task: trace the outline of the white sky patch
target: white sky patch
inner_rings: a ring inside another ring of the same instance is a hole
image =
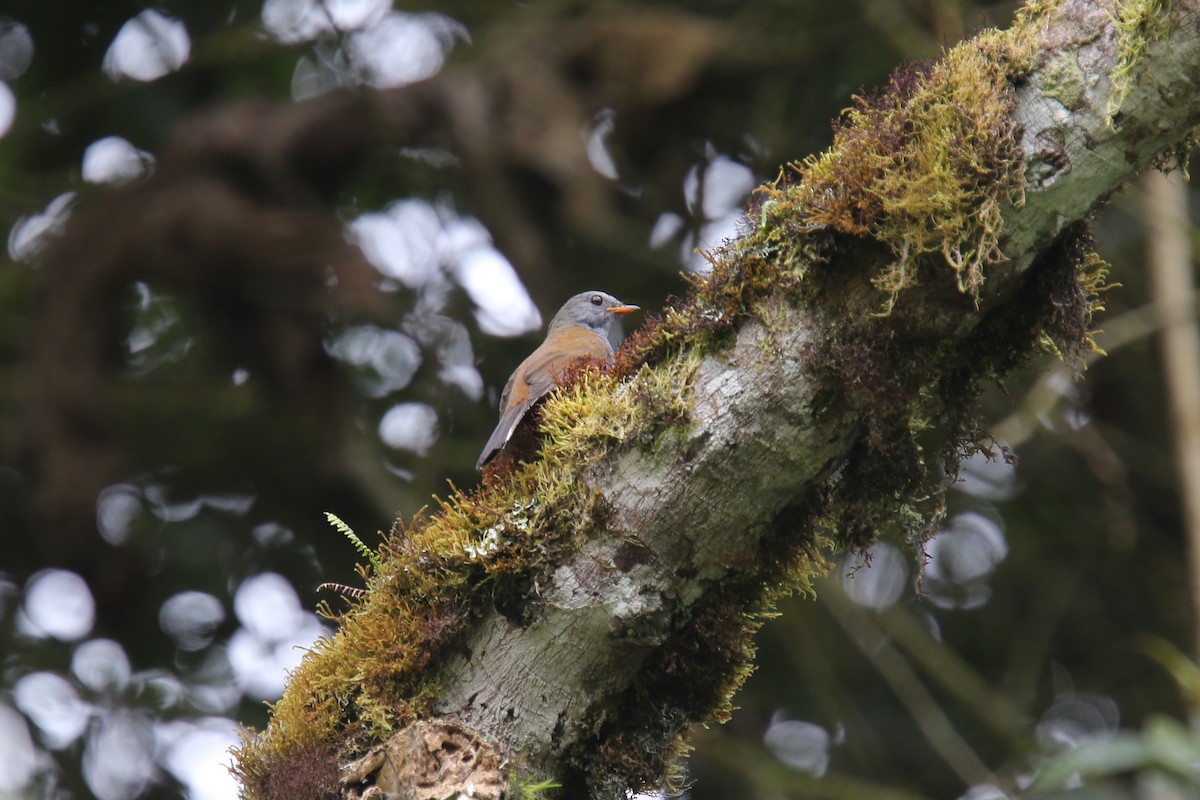
[[[712,250],[718,248],[725,240],[737,238],[738,232],[738,226],[744,217],[740,210],[706,222],[702,227],[700,231],[698,246],[706,250]],[[707,271],[708,263],[704,261]]]
[[[125,23],[118,32],[103,59],[103,69],[113,80],[125,77],[140,81],[152,81],[178,69],[186,62],[190,54],[190,40],[185,26],[181,21],[168,17],[152,9],[147,9]]]
[[[65,570],[53,569],[37,573],[28,582],[26,591],[22,618],[17,621],[23,632],[42,639],[47,636],[66,641],[72,641],[83,637],[92,629],[95,619],[95,605],[93,597],[85,581],[79,575]]]
[[[44,756],[40,757],[34,746],[28,727],[22,715],[7,705],[0,704],[0,795],[16,797],[24,796],[22,791],[33,779],[36,774],[47,765],[38,761],[47,761]]]
[[[984,452],[976,452],[962,464],[960,475],[962,481],[954,487],[965,493],[990,500],[1007,500],[1016,496],[1020,490],[1017,480],[1016,465],[1006,462],[1001,455],[996,455],[989,459]]]
[[[145,698],[147,707],[157,710],[176,709],[186,700],[190,699],[189,694],[192,684],[185,684],[179,677],[165,669],[158,668],[141,671],[134,675],[135,690],[140,698]],[[193,676],[189,673],[189,682]],[[192,708],[199,708],[193,703]]]
[[[422,200],[404,200],[391,204],[382,211],[362,214],[348,225],[347,236],[383,275],[394,278],[410,288],[425,290],[446,279],[444,271],[448,271],[474,302],[477,323],[485,333],[498,336],[516,336],[541,326],[542,319],[510,262],[494,247],[490,233],[477,219],[458,215],[453,209],[434,206]],[[475,381],[464,373],[455,379],[470,395]],[[473,361],[462,364],[473,370]]]
[[[437,13],[409,14],[391,10],[391,3],[384,0],[266,0],[262,12],[263,25],[278,39],[290,43],[313,41],[310,51],[298,59],[292,82],[293,97],[297,99],[313,97],[337,88],[367,84],[380,88],[395,87],[430,77],[442,69],[447,54],[461,41],[471,41],[466,28],[454,19]]]
[[[315,615],[302,609],[294,589],[286,579],[275,573],[262,573],[245,579],[235,592],[234,611],[242,626],[230,639],[228,657],[238,683],[247,694],[265,699],[278,697],[284,686],[287,672],[299,665],[304,649],[312,646],[316,639],[326,634],[326,630]]]
[[[348,44],[353,61],[362,71],[367,82],[378,88],[395,87],[430,77],[440,71],[444,63],[446,54],[458,38],[466,38],[465,29],[450,18],[435,14],[410,14],[391,12],[376,24],[355,33],[350,38]]]
[[[542,318],[509,261],[494,248],[489,245],[474,248],[462,253],[456,261],[456,277],[476,306],[475,317],[481,331],[494,336],[513,337],[541,327]]]
[[[584,136],[588,158],[593,168],[598,173],[611,180],[615,180],[619,177],[616,166],[605,144],[605,140],[615,127],[615,112],[610,109],[604,109],[597,114],[595,123],[590,131],[585,131]]]
[[[425,455],[438,438],[438,420],[436,411],[430,406],[419,403],[402,403],[394,406],[385,413],[379,423],[379,434],[382,441],[389,447],[411,451],[419,455]]]
[[[153,759],[153,737],[152,724],[146,715],[125,709],[116,709],[96,718],[96,726],[88,735],[82,758],[82,770],[86,782],[98,800],[128,800],[141,794],[154,779],[157,769]]]
[[[113,136],[98,140],[89,145],[85,151],[82,163],[82,176],[87,182],[121,184],[126,183],[146,173],[154,162],[153,155],[136,148],[125,139]]]
[[[361,248],[368,260],[383,274],[396,279],[410,288],[419,288],[431,280],[440,263],[439,237],[442,231],[442,223],[436,210],[428,203],[418,200],[406,200],[391,204],[384,211],[363,214],[349,224],[348,234],[352,242]]]
[[[346,41],[326,35],[313,43],[309,52],[297,59],[292,79],[292,95],[295,100],[306,99],[322,95],[339,88],[360,87],[364,82],[364,69],[357,65]]]
[[[261,17],[264,27],[281,41],[292,43],[311,40],[335,30],[350,31],[357,30],[379,22],[392,6],[391,0],[266,0],[262,6]]]
[[[886,542],[877,542],[870,547],[866,566],[855,570],[843,569],[842,586],[848,597],[858,605],[878,611],[888,608],[896,602],[907,585],[908,575],[908,565],[905,557],[898,548]]]
[[[413,339],[397,331],[370,325],[349,326],[326,341],[325,350],[338,359],[364,369],[366,373],[360,381],[367,394],[373,397],[381,397],[404,388],[408,385],[422,361],[422,355],[419,347]]]
[[[929,561],[927,569],[936,579],[946,579],[961,583],[980,579],[989,575],[1007,557],[1007,543],[1002,529],[992,519],[975,512],[966,512],[956,516],[926,544]]]
[[[337,29],[345,31],[357,30],[377,24],[386,15],[392,4],[389,0],[321,0],[317,3],[307,3],[310,9],[316,8],[316,13],[329,20]]]
[[[161,762],[174,777],[187,786],[189,800],[236,800],[239,796],[239,788],[236,780],[226,767],[231,761],[229,750],[239,744],[238,725],[231,720],[220,717],[210,717],[195,721],[179,721],[157,725],[155,732]]]
[[[652,229],[649,240],[650,247],[655,249],[665,245],[680,232],[684,226],[684,220],[678,215],[672,212],[664,212],[657,219]]]
[[[405,319],[405,330],[425,347],[434,350],[439,367],[438,378],[444,383],[458,387],[468,398],[477,399],[482,396],[483,385],[482,378],[475,366],[475,359],[469,333],[463,324],[447,316],[434,313],[414,313]]]
[[[77,740],[86,731],[93,709],[80,696],[70,681],[55,673],[40,670],[23,676],[16,683],[13,690],[13,698],[17,705],[37,728],[46,746],[53,750],[62,749]]]
[[[71,671],[81,684],[94,692],[102,694],[118,694],[131,682],[132,668],[127,655],[119,643],[110,639],[93,639],[79,645],[73,655],[71,663]]]
[[[923,572],[924,598],[934,605],[943,608],[971,609],[980,607],[990,599],[991,591],[988,582],[993,572],[1006,557],[1008,547],[1004,531],[998,521],[973,511],[956,515],[924,545],[928,559]]]
[[[232,666],[228,649],[225,645],[216,644],[202,652],[199,666],[190,673],[186,691],[189,704],[199,711],[210,713],[235,713],[242,696],[243,689]]]
[[[8,253],[13,260],[29,262],[41,252],[48,243],[49,239],[61,231],[72,210],[75,197],[75,192],[67,192],[53,199],[42,213],[20,217],[11,229],[8,241]]]
[[[764,745],[774,754],[777,759],[795,771],[807,772],[818,777],[826,774],[830,761],[830,736],[823,727],[806,721],[781,719],[777,713],[763,736]]]
[[[106,487],[100,492],[97,501],[96,513],[97,527],[103,539],[115,546],[123,544],[131,534],[135,523],[142,513],[141,493],[133,485],[121,483]]]
[[[159,621],[161,629],[169,635],[181,650],[196,651],[203,649],[212,643],[216,628],[225,620],[225,609],[219,599],[208,593],[196,591],[184,591],[171,596],[160,606]]]
[[[717,156],[710,148],[709,159],[701,172],[701,165],[694,166],[684,178],[683,191],[688,210],[703,220],[697,237],[687,236],[682,244],[680,257],[689,270],[705,273],[712,267],[696,250],[710,251],[720,246],[725,240],[736,238],[739,226],[744,216],[744,207],[746,199],[755,186],[755,176],[748,167],[724,156]]]
[[[498,336],[515,336],[540,327],[543,322],[540,313],[533,303],[510,262],[493,246],[491,234],[477,219],[456,217],[446,228],[445,236],[456,279],[476,305],[476,319],[483,332]]]
[[[719,157],[709,163],[704,173],[704,182],[703,213],[707,219],[718,219],[736,211],[740,214],[746,199],[755,186],[755,176],[749,168],[742,164],[724,157]]]
[[[34,44],[28,28],[23,24],[14,20],[0,18],[0,81],[11,81],[21,76],[31,64],[34,52]]]
[[[438,376],[443,382],[457,387],[468,397],[477,401],[483,394],[483,384],[482,377],[477,369],[472,364],[459,362],[443,363],[443,367]]]
[[[298,627],[303,624],[303,613],[295,590],[287,579],[277,573],[261,573],[244,580],[235,593],[234,602],[235,613],[242,626],[255,637],[269,641],[278,641],[288,637]]]

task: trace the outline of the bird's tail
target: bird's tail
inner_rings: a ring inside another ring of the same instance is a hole
[[[503,415],[482,451],[476,465],[477,470],[482,470],[483,466],[498,452],[506,445],[517,425],[530,406],[519,406],[511,409]]]

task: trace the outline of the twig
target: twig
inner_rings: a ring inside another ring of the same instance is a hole
[[[1194,618],[1200,618],[1200,330],[1194,317],[1183,319],[1189,310],[1195,289],[1192,276],[1192,257],[1189,238],[1186,189],[1178,175],[1172,177],[1153,171],[1144,178],[1148,241],[1148,264],[1153,294],[1161,316],[1172,321],[1162,328],[1162,344],[1164,378],[1182,500]],[[1199,641],[1195,653],[1200,658]]]

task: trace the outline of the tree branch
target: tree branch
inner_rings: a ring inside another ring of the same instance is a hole
[[[371,579],[372,597],[346,614],[342,633],[307,659],[278,707],[271,731],[241,752],[240,774],[265,797],[271,773],[287,768],[308,738],[296,728],[337,709],[339,723],[379,713],[402,725],[413,715],[443,717],[500,741],[517,771],[563,780],[568,796],[614,797],[664,780],[688,723],[722,718],[753,657],[750,639],[779,592],[800,588],[821,569],[819,548],[863,545],[889,520],[919,532],[938,507],[920,498],[938,488],[940,467],[987,443],[969,415],[980,380],[1008,373],[1047,338],[1069,353],[1086,346],[1100,273],[1077,224],[1130,176],[1185,139],[1200,119],[1197,2],[1179,2],[1126,37],[1116,22],[1139,12],[1129,4],[1066,2],[1029,10],[1006,35],[985,34],[932,67],[899,73],[884,97],[859,102],[828,155],[800,166],[801,180],[771,186],[746,236],[715,255],[715,272],[689,305],[674,310],[627,349],[614,377],[585,375],[545,405],[541,462],[491,477],[479,494],[451,502],[442,518],[397,533],[387,546],[396,563]],[[403,608],[413,619],[387,633],[403,642],[354,642],[368,630],[379,636],[385,609]],[[378,665],[411,656],[413,647],[428,649],[420,682]],[[424,569],[458,600],[427,600],[420,592],[438,582],[412,576]],[[926,173],[943,182],[914,207],[913,189]],[[662,423],[677,398],[686,402],[686,426]],[[1131,51],[1138,54],[1127,86],[1112,79]],[[929,209],[952,189],[960,198],[940,216]],[[628,396],[638,404],[631,423],[615,409]],[[532,488],[535,524],[527,524],[522,496]],[[488,564],[477,561],[479,542],[496,543]],[[965,156],[977,156],[974,186],[964,176]],[[381,660],[349,669],[355,653]],[[994,129],[972,132],[977,119],[996,120]],[[935,422],[943,433],[931,441],[925,430]]]

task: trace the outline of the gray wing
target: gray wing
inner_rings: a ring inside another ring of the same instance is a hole
[[[530,408],[556,385],[556,379],[566,367],[581,357],[590,355],[602,359],[610,357],[612,352],[607,340],[593,333],[596,342],[587,341],[588,347],[567,357],[544,350],[545,343],[532,353],[517,369],[509,379],[502,392],[499,405],[501,416],[499,422],[482,451],[476,466],[480,471],[486,462],[507,443],[513,432]],[[528,390],[525,399],[505,412],[515,389],[520,396],[523,390]],[[516,381],[521,381],[522,385],[518,386]]]

